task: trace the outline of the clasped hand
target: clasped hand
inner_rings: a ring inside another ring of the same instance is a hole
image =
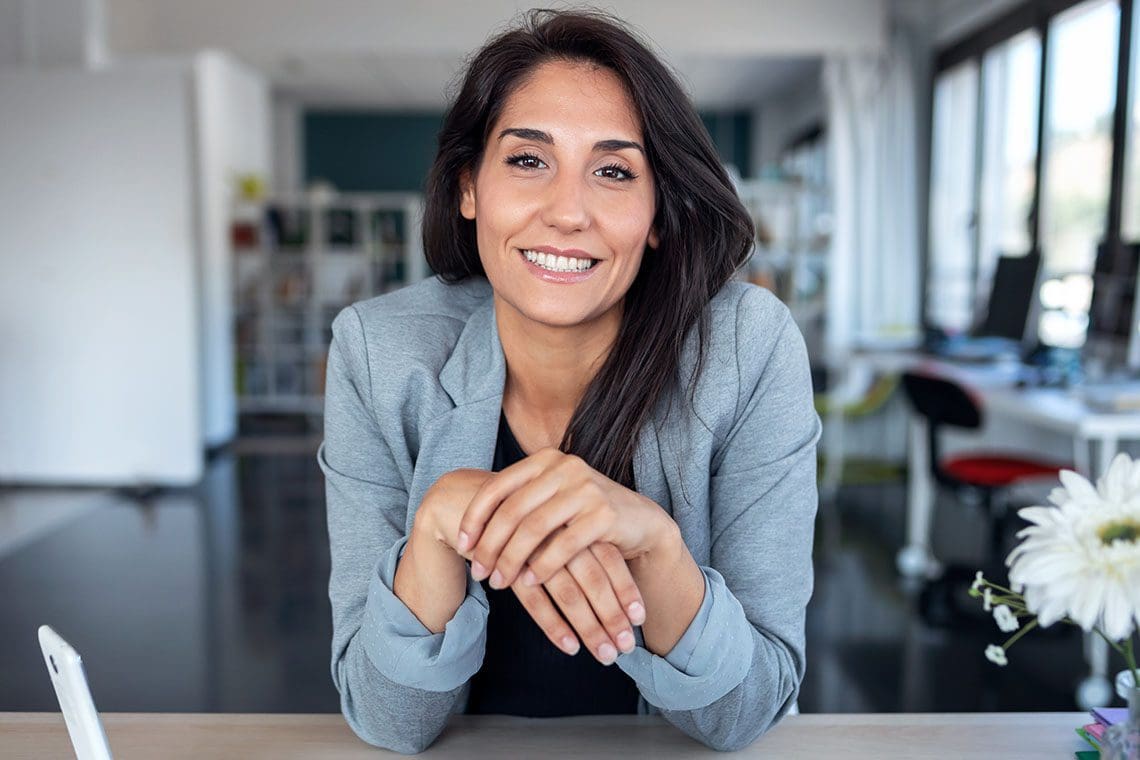
[[[651,551],[660,532],[661,519],[669,519],[659,505],[596,472],[579,457],[546,448],[497,473],[475,470],[458,470],[441,477],[429,493],[436,536],[470,562],[474,580],[488,579],[492,588],[511,588],[548,638],[570,655],[578,652],[577,634],[601,663],[612,664],[619,650],[627,652],[634,648],[633,625],[641,625],[645,618],[644,603],[627,563]]]

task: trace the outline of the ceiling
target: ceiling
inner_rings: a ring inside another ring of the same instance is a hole
[[[105,0],[110,48],[118,55],[187,53],[207,48],[223,50],[264,72],[280,93],[310,104],[351,105],[399,109],[440,110],[447,101],[448,87],[462,68],[464,59],[531,4],[515,0],[227,0]],[[703,0],[698,6],[690,0],[609,0],[606,7],[630,24],[658,50],[676,70],[699,106],[706,108],[749,107],[793,89],[818,74],[822,55],[836,53],[881,50],[885,41],[886,0]]]
[[[245,54],[244,59],[269,76],[277,93],[307,105],[349,107],[369,107],[431,111],[442,108],[462,66],[462,56],[441,54],[429,55],[350,55],[294,54],[282,56],[260,56]],[[713,58],[689,56],[672,63],[683,85],[702,109],[725,109],[749,107],[781,95],[818,76],[821,64],[818,58]]]

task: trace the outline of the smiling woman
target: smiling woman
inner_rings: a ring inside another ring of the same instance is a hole
[[[741,748],[792,708],[804,671],[804,612],[812,587],[810,551],[816,501],[814,448],[819,435],[803,342],[785,308],[765,290],[728,281],[751,250],[752,226],[689,100],[663,64],[618,21],[595,13],[537,11],[478,51],[444,123],[428,184],[424,248],[437,279],[347,308],[335,321],[327,380],[325,441],[318,457],[326,476],[332,561],[333,675],[349,725],[366,741],[401,751],[421,751],[437,737],[452,712],[548,716],[607,713],[660,713],[686,733],[716,749]]]

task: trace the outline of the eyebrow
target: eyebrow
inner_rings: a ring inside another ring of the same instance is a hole
[[[550,145],[554,145],[554,139],[550,134],[540,130],[529,128],[506,128],[499,133],[498,140],[508,136],[515,136],[525,140],[531,140],[540,142]],[[595,151],[607,152],[633,148],[645,153],[643,146],[634,141],[618,139],[608,139],[596,142],[593,147]]]

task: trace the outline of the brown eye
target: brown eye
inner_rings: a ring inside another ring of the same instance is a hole
[[[638,176],[629,169],[619,164],[612,164],[601,168],[596,171],[594,175],[609,179],[619,181],[626,181],[634,179]]]
[[[518,154],[509,156],[505,160],[505,164],[519,166],[526,169],[540,169],[545,167],[545,163],[540,159],[532,154]]]

